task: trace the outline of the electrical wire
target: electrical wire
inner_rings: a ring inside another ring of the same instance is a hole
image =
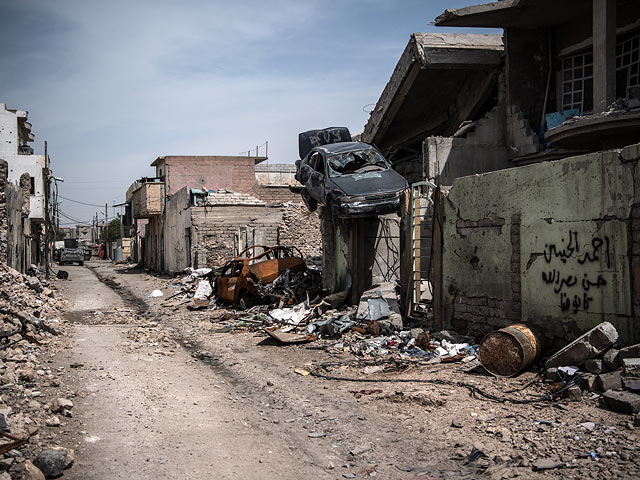
[[[93,204],[80,201],[68,198],[61,195],[58,195],[58,197],[63,199],[69,201],[80,204],[90,206],[99,207],[101,208],[105,206],[105,204],[100,205],[96,204]]]
[[[549,402],[554,401],[562,394],[570,388],[579,384],[585,379],[581,373],[577,375],[563,387],[553,392],[531,398],[521,399],[510,397],[501,397],[488,393],[474,385],[460,381],[452,381],[440,379],[393,378],[377,379],[357,377],[340,377],[322,374],[311,368],[310,375],[321,379],[336,381],[344,381],[366,383],[426,383],[440,385],[456,386],[466,388],[473,394],[477,394],[487,399],[500,403],[506,403],[523,404]]]

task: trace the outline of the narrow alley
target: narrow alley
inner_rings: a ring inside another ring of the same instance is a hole
[[[0,2],[0,480],[418,479],[640,479],[640,0],[466,0],[214,2],[22,0]]]

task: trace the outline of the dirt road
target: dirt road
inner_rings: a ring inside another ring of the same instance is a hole
[[[164,301],[173,291],[167,280],[106,263],[90,262],[88,267],[69,267],[71,282],[60,282],[62,291],[71,301],[66,317],[73,322],[69,347],[54,360],[66,370],[67,397],[74,398],[74,416],[62,426],[76,451],[76,464],[63,475],[72,479],[133,478],[137,479],[274,478],[474,478],[482,474],[494,478],[538,478],[561,475],[566,478],[637,478],[640,474],[639,437],[629,418],[598,408],[596,399],[518,404],[501,401],[504,396],[530,398],[545,391],[531,371],[514,379],[495,378],[485,373],[465,373],[462,365],[406,366],[374,374],[350,353],[332,347],[336,341],[284,346],[275,343],[259,330],[227,328],[224,310],[187,311],[184,306],[167,307]],[[369,381],[329,381],[296,373],[328,361],[333,362],[332,374]],[[470,394],[469,386],[476,386],[499,400]],[[536,471],[539,462],[564,465],[548,471]],[[163,289],[166,296],[153,300],[146,296],[155,288]]]
[[[227,387],[224,375],[202,362],[194,360],[186,351],[167,339],[163,345],[142,347],[127,335],[130,328],[142,321],[132,310],[125,312],[125,323],[115,324],[113,312],[132,306],[99,281],[90,269],[79,267],[67,267],[72,281],[65,283],[64,293],[73,302],[67,315],[75,324],[69,350],[56,360],[59,364],[68,368],[72,365],[71,387],[77,395],[73,420],[66,428],[78,432],[76,465],[65,473],[65,479],[115,479],[292,478],[329,478],[319,459],[310,457],[299,446],[300,439],[288,438],[271,429],[255,428],[256,424],[266,423],[255,408],[240,408]]]

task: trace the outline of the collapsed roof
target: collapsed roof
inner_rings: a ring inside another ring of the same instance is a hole
[[[436,34],[414,33],[411,38],[366,125],[362,137],[362,141],[375,144],[381,149],[411,145],[431,135],[452,135],[463,121],[470,119],[482,107],[492,87],[496,82],[496,68],[502,64],[503,43],[501,35],[459,34]]]

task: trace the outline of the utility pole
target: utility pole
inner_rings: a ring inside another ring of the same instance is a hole
[[[44,193],[44,204],[45,226],[45,241],[44,256],[46,277],[48,280],[50,275],[49,254],[49,224],[50,220],[49,209],[49,185],[50,181],[49,176],[49,162],[47,142],[46,140],[44,143],[44,148],[45,166],[43,167]]]
[[[107,222],[108,216],[108,205],[109,204],[105,203],[105,227],[103,228],[105,244],[105,259],[111,258],[110,257],[110,243],[108,233],[108,220]]]

